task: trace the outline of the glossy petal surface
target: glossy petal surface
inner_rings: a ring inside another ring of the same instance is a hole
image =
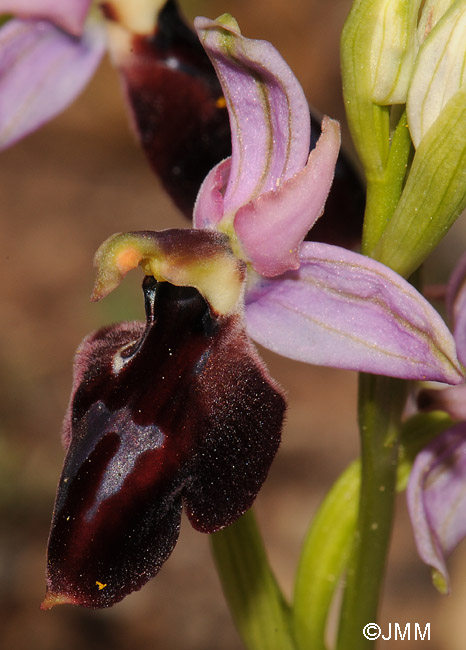
[[[46,122],[67,107],[82,90],[93,73],[104,51],[104,27],[94,22],[89,22],[81,39],[70,36],[47,21],[32,21],[17,19],[12,19],[5,24],[0,31],[0,149],[7,147]]]
[[[445,562],[445,558],[466,535],[466,423],[460,423],[442,434],[433,442],[420,452],[415,461],[409,480],[407,495],[410,514],[419,555],[423,561],[438,571],[443,576],[448,589],[448,574]]]
[[[91,0],[0,0],[0,14],[5,13],[10,13],[18,17],[29,19],[45,19],[53,23],[73,35],[81,35],[86,16],[92,2]]]
[[[157,282],[147,277],[144,283],[148,326],[138,323],[118,325],[101,330],[84,340],[76,359],[73,395],[63,430],[68,450],[57,496],[48,552],[48,592],[43,608],[63,601],[93,607],[108,607],[141,586],[158,571],[174,547],[178,535],[182,502],[195,529],[210,533],[230,524],[252,505],[278,447],[285,402],[248,341],[239,315],[217,318],[211,316],[208,305],[195,289]]]
[[[246,299],[247,330],[251,337],[266,347],[286,356],[311,363],[414,379],[430,379],[456,384],[463,379],[456,356],[453,339],[439,315],[412,286],[386,267],[364,256],[329,245],[305,242],[302,248],[300,270],[287,272],[279,278],[258,280],[256,287],[250,290]]]

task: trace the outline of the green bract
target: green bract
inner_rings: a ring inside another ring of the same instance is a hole
[[[466,206],[466,86],[462,87],[450,100],[441,112],[435,123],[423,138],[416,152],[408,178],[397,207],[380,240],[373,253],[376,258],[405,276],[409,276],[426,258],[443,237],[459,215]]]
[[[365,169],[367,182],[367,201],[362,251],[407,277],[421,264],[446,233],[466,205],[466,0],[427,0],[424,4],[417,0],[359,0],[354,3],[343,32],[342,43],[342,71],[347,114],[355,144]],[[411,163],[413,143],[417,150]],[[401,112],[406,101],[406,115]]]

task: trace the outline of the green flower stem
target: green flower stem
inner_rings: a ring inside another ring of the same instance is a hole
[[[268,562],[263,542],[252,509],[227,528],[211,535],[212,550],[223,589],[238,630],[248,650],[297,650],[293,640],[289,605],[285,601]]]
[[[348,561],[357,518],[358,506],[358,496],[360,488],[360,460],[354,462],[343,472],[326,497],[315,517],[304,542],[296,578],[293,609],[293,621],[296,640],[299,650],[326,650],[325,636],[328,613],[337,586]]]
[[[346,568],[352,546],[358,511],[358,497],[360,489],[360,473],[361,467],[359,459],[350,464],[337,480],[323,501],[311,525],[303,545],[296,580],[293,609],[293,618],[295,637],[299,650],[326,650],[325,636],[329,610],[337,587]],[[444,412],[436,412],[416,414],[402,425],[396,486],[396,492],[405,491],[414,459],[421,449],[435,437],[452,425],[452,419]]]
[[[362,632],[365,624],[377,621],[378,607],[393,519],[398,457],[398,445],[401,415],[406,396],[406,382],[386,377],[362,374],[360,378],[359,397],[359,422],[361,437],[361,486],[358,517],[350,559],[348,564],[337,645],[338,650],[366,650],[373,647],[373,642],[365,639]]]

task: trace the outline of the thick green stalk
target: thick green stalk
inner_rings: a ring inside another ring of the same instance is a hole
[[[268,562],[263,542],[251,509],[231,526],[211,536],[213,554],[223,589],[238,630],[248,650],[296,650],[291,629],[290,610],[281,592]]]
[[[329,611],[338,586],[346,569],[352,547],[358,512],[358,498],[360,491],[360,480],[361,464],[359,459],[349,465],[334,484],[322,503],[310,527],[303,545],[296,580],[293,609],[294,636],[299,650],[327,650],[326,633]],[[445,413],[438,411],[429,413],[419,413],[403,423],[401,430],[401,440],[396,485],[397,493],[405,490],[415,457],[431,440],[452,425],[451,418]]]
[[[397,470],[400,421],[406,393],[406,382],[385,377],[361,374],[360,379],[359,406],[359,422],[361,437],[361,486],[358,517],[351,556],[348,564],[337,645],[338,650],[367,650],[373,647],[373,642],[363,636],[363,626],[377,620],[378,608],[393,520]]]

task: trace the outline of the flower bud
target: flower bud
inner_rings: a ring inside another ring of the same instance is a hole
[[[414,145],[418,147],[423,137],[432,126],[450,101],[464,101],[463,95],[466,82],[466,1],[458,0],[442,17],[429,34],[419,51],[409,90],[407,105],[407,111],[410,130]],[[460,131],[456,136],[464,141],[464,132]]]
[[[371,56],[372,96],[375,103],[385,105],[405,103],[408,87],[416,53],[416,29],[420,0],[379,0],[377,9],[379,17],[374,26]]]

